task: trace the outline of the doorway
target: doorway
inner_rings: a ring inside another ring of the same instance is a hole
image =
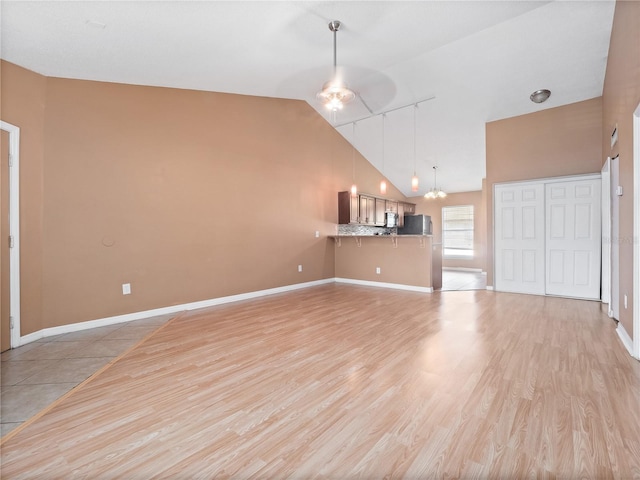
[[[441,291],[477,290],[486,290],[486,273],[478,269],[450,268],[442,268],[442,284]]]
[[[0,346],[2,351],[10,348],[14,348],[20,345],[20,309],[19,216],[19,128],[6,122],[0,121],[0,187]]]

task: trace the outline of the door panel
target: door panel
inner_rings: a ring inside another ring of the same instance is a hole
[[[495,208],[495,289],[499,291],[538,294],[545,294],[544,261],[544,186],[540,185],[497,185],[494,190]]]
[[[1,154],[0,155],[0,350],[4,351],[9,349],[11,345],[10,330],[10,267],[8,242],[9,232],[9,170],[8,166],[9,148],[9,133],[0,129],[1,134],[0,143]]]
[[[546,185],[547,230],[546,239],[546,294],[593,299],[600,299],[600,247],[601,243],[600,220],[600,179],[580,180],[549,184]]]

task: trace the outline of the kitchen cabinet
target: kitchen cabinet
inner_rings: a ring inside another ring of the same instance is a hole
[[[338,197],[338,223],[343,224],[355,224],[359,223],[359,195],[352,196],[350,191],[346,191],[344,192],[339,192]]]
[[[375,200],[375,224],[378,226],[385,226],[385,218],[386,204],[386,200],[377,198]]]
[[[392,212],[398,214],[398,227],[404,226],[404,213],[415,213],[415,204],[411,204],[382,198],[369,194],[359,194],[354,196],[348,191],[338,192],[338,224],[353,224],[377,226],[385,226],[385,212]]]
[[[376,200],[374,197],[365,195],[360,195],[359,206],[359,223],[369,225],[376,225]]]
[[[396,201],[390,200],[386,200],[385,202],[386,206],[385,207],[386,211],[389,211],[394,213],[398,213],[398,202]]]

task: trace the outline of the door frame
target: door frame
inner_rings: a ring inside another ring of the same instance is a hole
[[[496,186],[513,185],[517,185],[536,184],[540,183],[544,185],[568,181],[585,180],[602,179],[601,173],[592,173],[590,174],[583,174],[552,177],[546,177],[537,179],[533,179],[509,181],[495,183],[492,190],[493,204],[493,209],[492,213],[493,217],[493,229],[492,234],[494,238],[493,250],[494,291],[500,291],[496,287],[496,258],[497,254],[495,237],[496,238]],[[546,216],[546,201],[543,201],[543,206]],[[546,238],[545,240],[545,249],[546,247]]]
[[[635,358],[640,359],[640,102],[633,113],[633,153],[634,185],[634,204],[633,208],[634,214],[634,235],[633,262],[634,266],[633,271],[633,287],[634,291],[633,304],[633,331],[632,346],[633,350],[632,354]]]
[[[601,187],[601,194],[602,204],[601,208],[602,242],[601,289],[601,302],[609,305],[608,310],[608,314],[611,318],[612,314],[610,305],[611,301],[611,195],[610,166],[611,160],[608,156],[601,171],[602,180]]]
[[[9,175],[9,233],[13,239],[13,248],[10,249],[9,255],[10,259],[9,263],[10,273],[10,316],[12,321],[11,330],[11,349],[20,346],[20,243],[19,172],[19,158],[20,128],[14,125],[0,120],[0,129],[9,132],[9,156],[10,160]],[[8,241],[8,239],[0,239],[0,241]]]
[[[620,183],[620,157],[617,155],[610,159],[610,185],[611,193],[610,197],[611,201],[611,222],[610,226],[611,230],[610,236],[611,240],[610,245],[611,264],[610,273],[611,282],[610,287],[611,291],[610,300],[608,311],[609,317],[617,321],[621,320],[620,319],[620,233],[619,196],[616,191]]]

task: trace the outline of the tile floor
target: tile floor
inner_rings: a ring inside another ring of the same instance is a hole
[[[48,337],[2,353],[0,359],[0,435],[3,436],[39,412],[86,379],[109,362],[123,353],[177,314],[169,314],[151,318]]]
[[[486,289],[486,275],[479,272],[456,270],[443,268],[442,275],[442,279],[443,283],[441,291],[466,290],[482,290]]]

